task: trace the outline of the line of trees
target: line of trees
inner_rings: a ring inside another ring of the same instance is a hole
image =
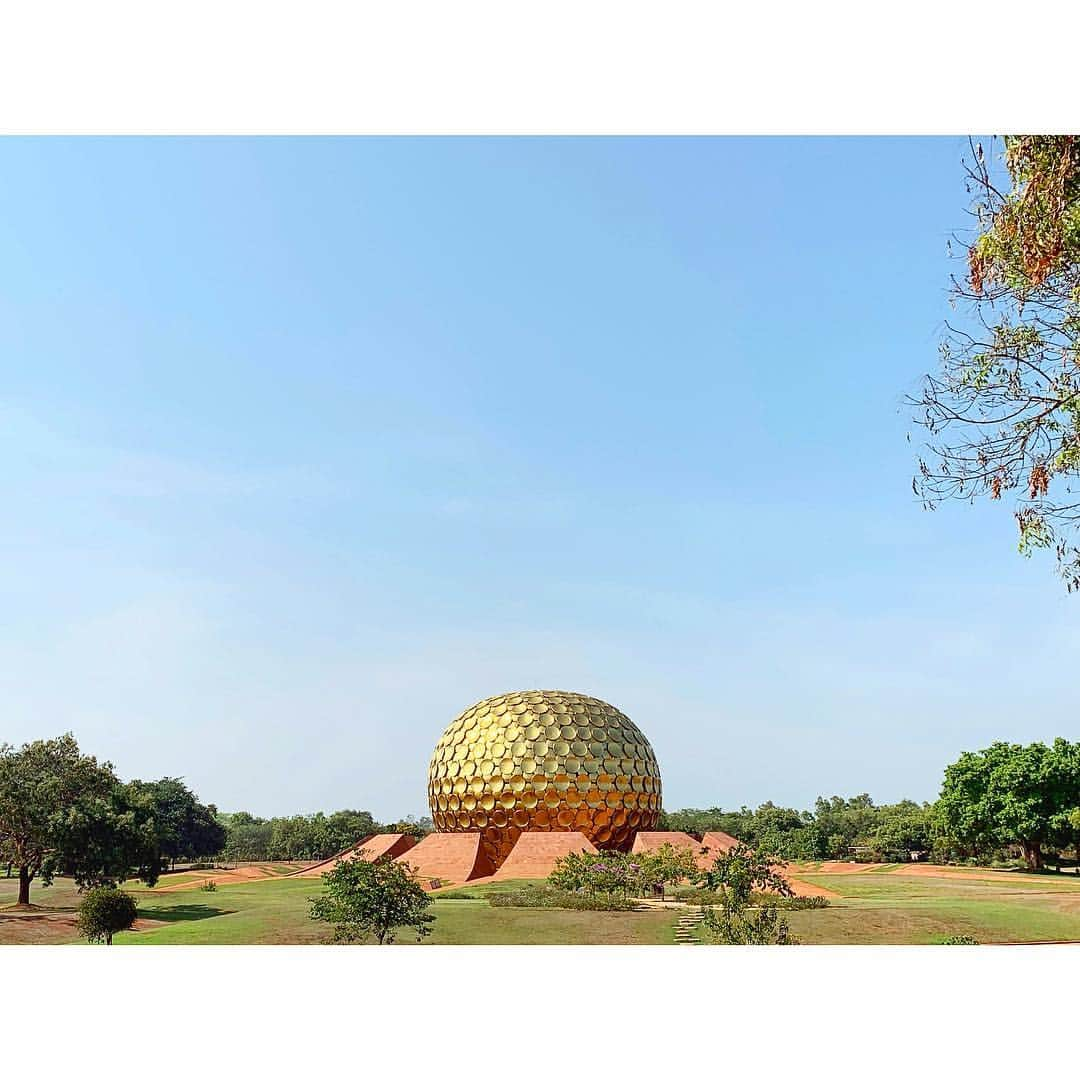
[[[686,832],[699,837],[706,831],[723,831],[755,849],[788,860],[843,859],[857,856],[878,861],[910,859],[912,853],[928,852],[933,846],[935,813],[933,805],[904,800],[894,804],[876,805],[870,795],[865,793],[848,798],[838,796],[818,797],[812,810],[800,810],[765,802],[755,809],[744,807],[734,811],[690,808],[662,814],[660,828]]]
[[[942,862],[971,861],[986,863],[1021,858],[1030,870],[1040,869],[1047,863],[1080,862],[1080,744],[1060,738],[1051,743],[1015,744],[998,741],[982,751],[965,753],[945,770],[940,797],[933,803],[901,802],[877,806],[869,795],[818,797],[812,810],[797,810],[765,802],[755,810],[687,809],[662,814],[660,828],[681,831],[700,837],[705,831],[722,830],[759,851],[788,860],[857,858],[866,861],[908,860],[914,854]]]
[[[410,817],[394,823],[378,823],[367,810],[344,809],[328,814],[321,813],[261,818],[244,811],[217,815],[225,831],[225,839],[219,854],[228,861],[294,860],[303,861],[329,858],[373,834],[402,832],[421,837],[433,829],[431,818]]]

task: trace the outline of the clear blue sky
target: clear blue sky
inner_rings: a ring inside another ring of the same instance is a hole
[[[620,706],[647,732],[661,761],[667,807],[810,802],[819,792],[933,798],[944,765],[965,747],[1075,733],[1077,601],[1066,596],[1047,558],[1021,559],[1008,506],[923,513],[910,493],[914,460],[902,398],[935,363],[938,331],[948,313],[946,237],[966,224],[960,138],[918,140],[7,140],[0,142],[0,553],[0,739],[16,742],[73,730],[86,750],[113,760],[122,776],[184,775],[204,799],[263,814],[365,806],[384,819],[426,811],[426,761],[445,724],[475,699],[515,688],[584,690]]]

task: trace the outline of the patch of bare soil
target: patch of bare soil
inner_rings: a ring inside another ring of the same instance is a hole
[[[31,905],[0,910],[0,944],[57,944],[77,939],[77,914],[72,912],[57,912],[39,909]]]

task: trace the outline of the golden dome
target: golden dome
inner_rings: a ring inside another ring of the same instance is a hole
[[[655,830],[661,806],[661,779],[653,749],[637,726],[616,708],[595,698],[566,691],[524,691],[488,698],[466,709],[446,729],[435,748],[429,768],[429,804],[437,832],[481,832],[484,852],[497,869],[523,831],[580,831],[599,848],[628,849],[637,830]]]

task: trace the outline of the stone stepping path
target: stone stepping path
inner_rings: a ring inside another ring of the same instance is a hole
[[[677,909],[683,912],[677,920],[675,928],[675,943],[683,945],[699,945],[703,943],[695,936],[694,932],[704,917],[704,909],[696,905],[692,905],[679,901],[665,901],[646,899],[642,899],[637,902],[632,910],[636,911],[665,910]]]
[[[704,912],[701,907],[690,909],[677,920],[675,931],[675,944],[690,945],[700,945],[701,941],[695,936],[694,932],[700,924],[704,916]]]

